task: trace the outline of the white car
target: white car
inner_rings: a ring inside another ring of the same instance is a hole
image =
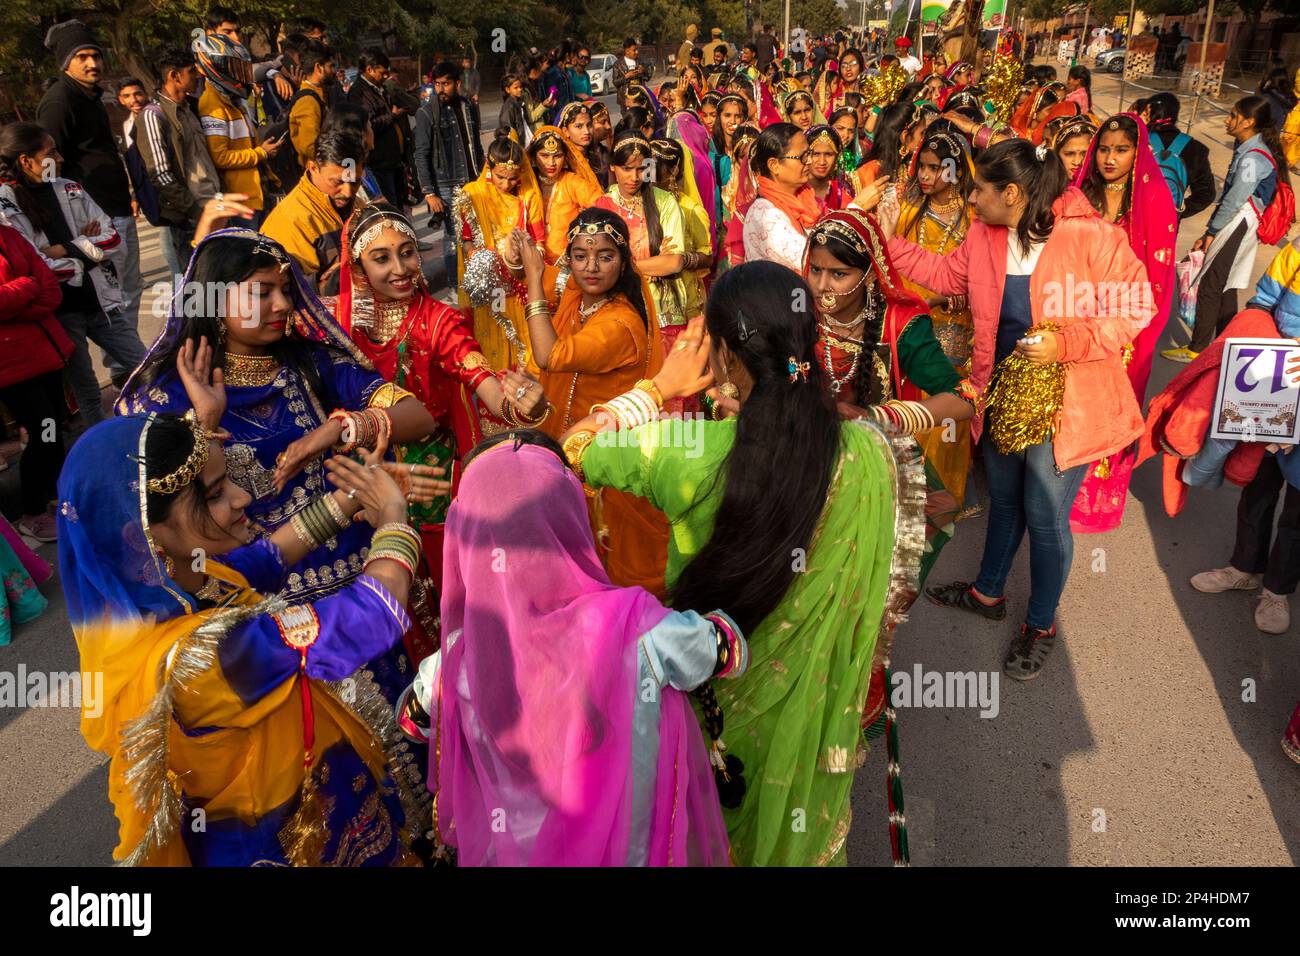
[[[590,80],[592,95],[598,95],[607,94],[613,92],[613,68],[617,58],[611,54],[594,54],[586,71]]]

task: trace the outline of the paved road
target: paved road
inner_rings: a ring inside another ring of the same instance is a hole
[[[902,762],[913,862],[918,865],[1207,864],[1284,865],[1300,863],[1300,769],[1286,759],[1277,743],[1300,690],[1300,657],[1296,628],[1281,636],[1264,636],[1254,629],[1249,595],[1200,595],[1185,584],[1191,573],[1225,563],[1230,552],[1237,488],[1195,492],[1182,518],[1169,519],[1162,508],[1158,468],[1149,464],[1136,474],[1123,527],[1106,535],[1077,538],[1072,577],[1059,615],[1061,641],[1041,678],[1025,686],[1001,681],[997,717],[981,718],[975,709],[908,708],[899,712]],[[106,767],[81,741],[75,710],[0,708],[0,778],[7,794],[0,804],[0,864],[104,864],[117,834],[106,795]],[[1014,625],[987,623],[920,602],[899,632],[893,662],[901,670],[997,672]],[[0,671],[69,671],[78,665],[57,583],[47,586],[52,608],[39,621],[19,629],[11,646],[0,649]],[[849,857],[853,865],[888,865],[882,744],[856,777]],[[984,517],[963,521],[934,571],[936,581],[974,575],[982,542]],[[1028,562],[1023,550],[1009,584],[1011,618],[1024,612]],[[1210,142],[1216,171],[1227,167],[1220,113],[1195,129]],[[1158,359],[1151,390],[1162,387],[1177,369]],[[1113,105],[1111,77],[1095,81],[1101,106]],[[1181,231],[1184,249],[1199,233],[1199,219]],[[1242,701],[1245,681],[1256,685],[1252,702]],[[157,258],[156,243],[146,236],[146,254]]]

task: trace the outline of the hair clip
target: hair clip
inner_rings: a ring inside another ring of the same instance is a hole
[[[754,334],[754,330],[749,326],[743,311],[737,310],[738,337],[741,344],[745,344],[748,340]]]
[[[801,363],[796,361],[796,357],[793,355],[788,356],[788,363],[787,367],[791,384],[795,383],[801,378],[806,382],[811,362],[805,361]]]
[[[1044,162],[1048,156],[1049,148],[1046,143],[1042,143],[1035,148],[1035,157],[1040,162]]]

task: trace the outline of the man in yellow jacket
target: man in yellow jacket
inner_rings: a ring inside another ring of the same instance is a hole
[[[285,137],[269,139],[260,146],[256,144],[256,128],[244,102],[253,90],[251,56],[246,48],[221,34],[210,34],[197,39],[193,46],[198,66],[206,81],[199,103],[199,113],[209,152],[220,174],[223,192],[244,193],[246,205],[257,212],[265,208],[260,167],[264,161],[275,154],[285,142]]]
[[[314,155],[301,179],[267,216],[261,232],[281,244],[297,262],[310,283],[329,278],[340,259],[342,229],[351,212],[363,178],[367,147],[361,137],[340,129],[330,129],[316,140]]]

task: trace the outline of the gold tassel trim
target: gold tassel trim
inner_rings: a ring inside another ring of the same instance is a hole
[[[255,616],[280,612],[289,605],[284,599],[275,596],[248,607],[233,607],[217,611],[204,623],[179,639],[160,664],[159,689],[144,712],[123,726],[118,758],[124,762],[124,779],[138,809],[149,817],[142,839],[118,865],[141,866],[157,851],[176,838],[182,807],[182,788],[179,776],[169,767],[171,722],[177,693],[215,664],[218,644],[230,630]]]
[[[326,823],[327,811],[326,803],[320,795],[316,768],[308,768],[305,773],[297,808],[278,836],[290,865],[298,867],[321,866],[325,847],[329,838],[329,831]]]
[[[1063,400],[1065,379],[1064,365],[1059,362],[1042,364],[1032,362],[1014,353],[1002,360],[994,371],[992,383],[987,394],[986,405],[988,429],[991,439],[1001,454],[1016,454],[1047,440],[1054,431]],[[1051,324],[1044,324],[1028,331],[1027,335],[1059,329]]]

